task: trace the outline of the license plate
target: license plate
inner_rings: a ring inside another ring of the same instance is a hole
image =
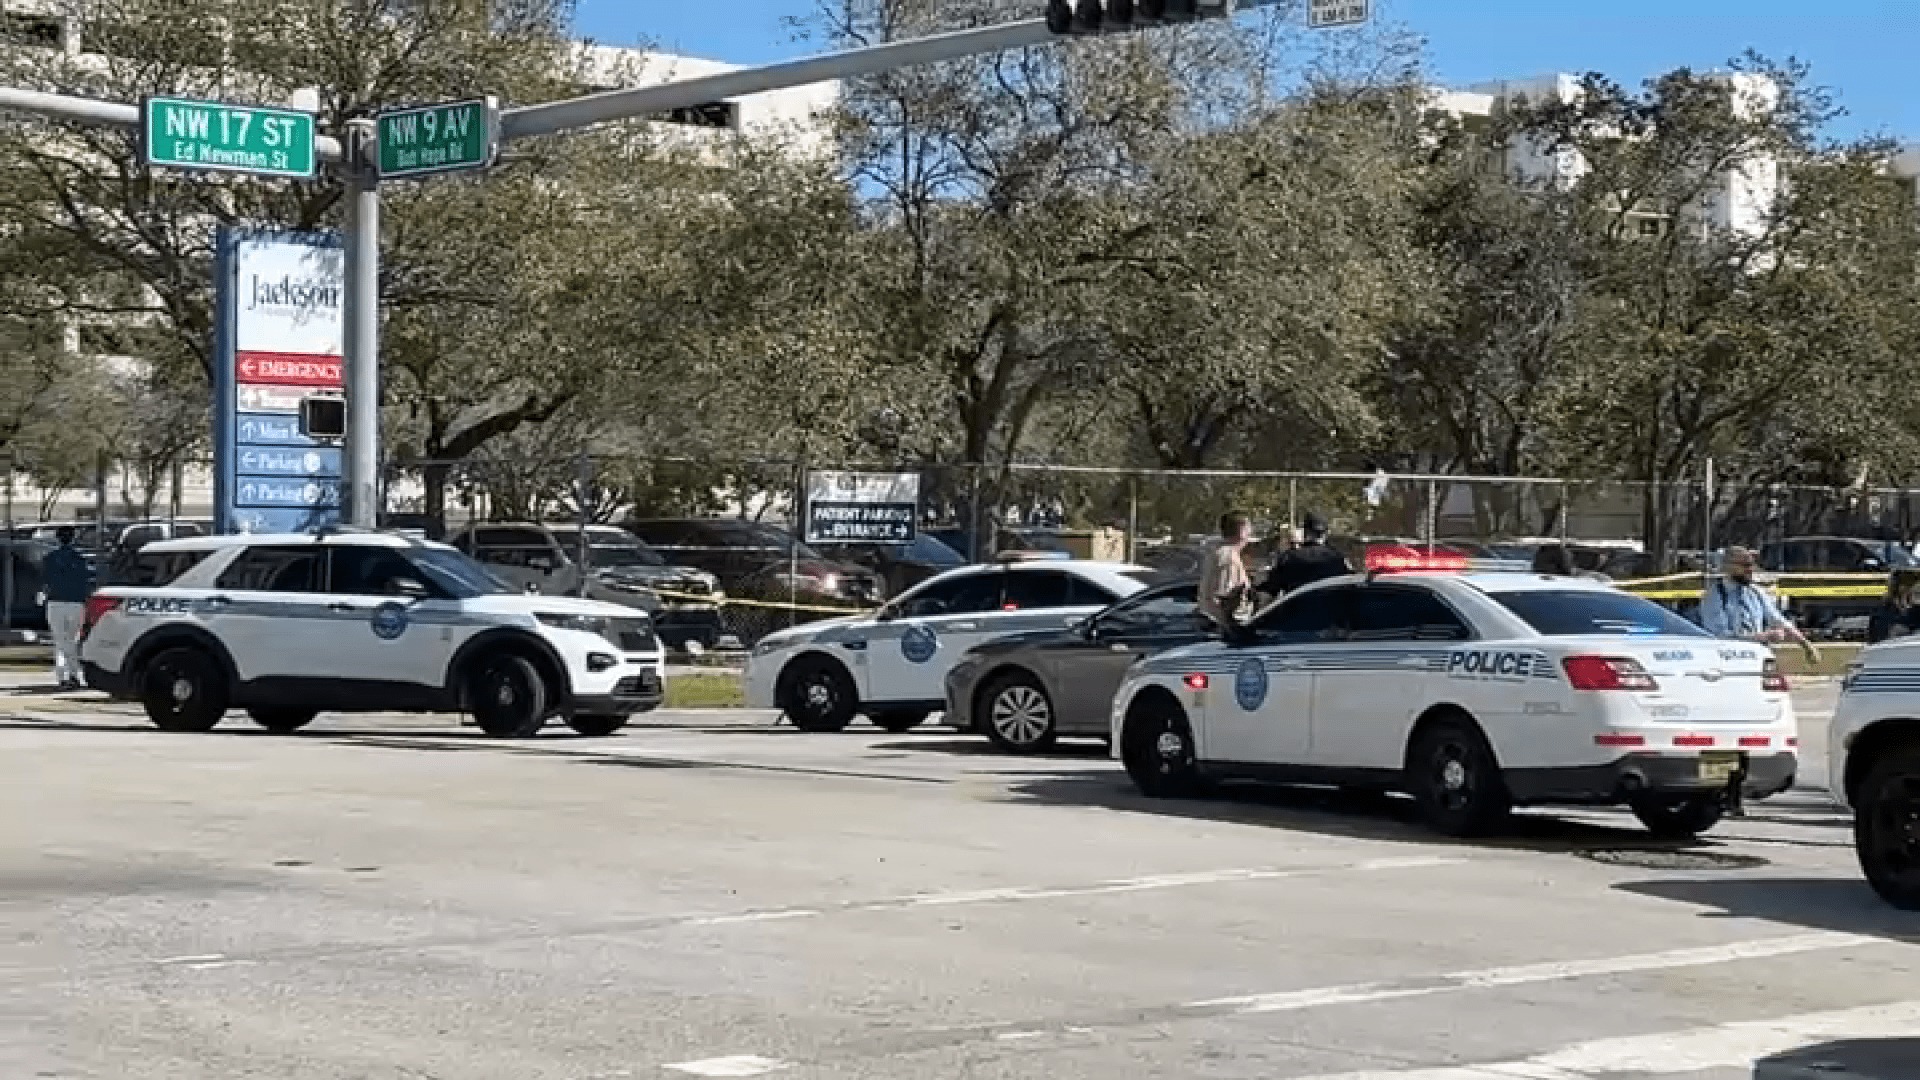
[[[1716,784],[1727,784],[1740,771],[1742,764],[1742,756],[1735,753],[1702,753],[1698,763],[1698,776],[1701,783]]]

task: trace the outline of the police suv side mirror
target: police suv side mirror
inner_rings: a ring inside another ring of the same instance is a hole
[[[1259,643],[1259,637],[1248,625],[1235,621],[1229,620],[1223,630],[1222,637],[1225,643],[1231,646],[1242,647],[1254,645]]]

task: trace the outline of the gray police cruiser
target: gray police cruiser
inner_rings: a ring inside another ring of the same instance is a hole
[[[556,715],[582,735],[609,735],[623,726],[631,714],[656,708],[663,698],[663,650],[646,615],[615,604],[515,592],[455,548],[386,533],[337,531],[318,534],[219,536],[154,543],[140,551],[131,584],[103,587],[85,605],[82,662],[89,685],[118,697],[141,701],[154,725],[166,731],[209,731],[235,706],[271,732],[298,731],[323,711],[467,711],[485,733],[498,737],[531,737]]]

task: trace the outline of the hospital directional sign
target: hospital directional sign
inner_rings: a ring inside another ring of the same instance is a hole
[[[493,162],[498,142],[498,106],[494,98],[480,99],[384,112],[377,117],[377,165],[381,178],[400,178],[456,170],[485,168]]]
[[[301,447],[315,447],[322,444],[300,432],[299,416],[282,414],[253,414],[241,413],[236,418],[237,443],[242,446]]]
[[[289,477],[337,479],[342,473],[341,451],[336,448],[321,448],[304,450],[289,448],[285,449],[243,446],[238,451],[239,465],[243,480],[264,477]]]
[[[338,482],[265,479],[243,477],[238,480],[236,506],[266,508],[306,508],[339,506],[340,492]]]
[[[142,156],[148,165],[205,170],[242,172],[275,177],[311,178],[316,170],[314,114],[293,110],[151,96],[142,102]]]

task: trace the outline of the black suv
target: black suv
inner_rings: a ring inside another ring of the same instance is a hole
[[[700,568],[716,576],[728,595],[777,602],[793,597],[799,603],[832,606],[876,606],[887,597],[881,577],[867,568],[832,559],[793,538],[784,528],[739,519],[662,519],[629,522],[625,528],[671,561]]]

